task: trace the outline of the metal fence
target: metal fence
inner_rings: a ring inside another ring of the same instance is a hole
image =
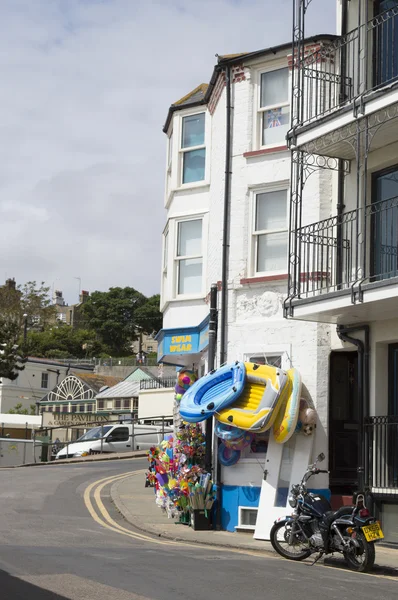
[[[51,360],[56,360],[58,363],[73,366],[89,367],[104,366],[110,367],[121,366],[158,366],[157,357],[145,357],[142,359],[138,359],[135,357],[119,357],[97,358],[69,358],[61,359],[48,357]]]
[[[94,420],[83,424],[69,425],[42,428],[34,431],[33,438],[33,445],[35,446],[37,440],[40,439],[40,444],[45,446],[45,451],[43,453],[43,459],[51,461],[61,449],[66,448],[66,454],[63,458],[71,458],[74,456],[69,453],[69,447],[77,440],[69,440],[70,433],[76,431],[84,431],[96,427],[101,427],[101,434],[97,441],[101,441],[101,449],[93,454],[109,453],[106,447],[106,437],[103,430],[105,426],[114,425],[124,425],[132,423],[132,431],[129,437],[131,447],[131,451],[139,449],[139,438],[149,437],[157,433],[161,436],[161,442],[164,438],[166,433],[170,432],[173,424],[173,416],[164,415],[147,417],[142,417],[138,420],[134,417],[129,419],[127,414],[111,420]],[[66,442],[61,443],[57,442],[53,439],[56,432],[61,430],[66,432]],[[157,430],[140,433],[138,429],[134,430],[136,425],[151,426],[156,426]]]
[[[295,56],[295,63],[303,74],[300,78],[302,93],[302,122],[305,123],[319,118],[344,105],[365,93],[397,80],[398,76],[398,6],[392,7],[333,42],[324,42],[315,46],[301,58],[300,63]]]
[[[176,377],[169,377],[171,378],[152,379],[140,380],[140,390],[150,390],[162,388],[174,388],[176,384]]]
[[[385,495],[398,495],[398,417],[394,416],[378,416],[369,418],[365,425],[366,441],[366,445],[368,453],[367,459],[368,481],[370,487],[373,492]]]
[[[298,296],[305,297],[347,289],[356,284],[380,281],[398,276],[398,198],[391,198],[357,209],[299,228],[295,234],[299,259],[298,280],[295,287]]]

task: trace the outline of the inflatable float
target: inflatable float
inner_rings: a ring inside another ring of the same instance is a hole
[[[183,420],[195,423],[205,420],[212,416],[217,412],[228,406],[237,399],[243,391],[246,378],[245,371],[245,367],[243,362],[235,362],[212,371],[194,383],[185,393],[181,398],[180,409],[180,414]]]
[[[282,394],[282,403],[275,420],[273,427],[273,432],[276,443],[284,443],[288,441],[295,432],[298,422],[300,407],[301,387],[302,385],[300,373],[295,369],[291,369],[287,372],[288,378],[288,383]]]
[[[286,397],[283,392],[287,385],[289,378],[287,372],[275,367],[267,365],[260,365],[253,363],[244,363],[246,371],[246,382],[243,393],[228,408],[219,411],[216,415],[217,420],[222,424],[229,425],[248,431],[261,432],[271,428]]]

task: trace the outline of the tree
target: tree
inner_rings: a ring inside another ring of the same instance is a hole
[[[153,296],[149,299],[133,288],[129,287],[122,288],[115,287],[106,292],[94,291],[82,308],[87,326],[96,332],[99,337],[113,355],[128,355],[131,351],[131,344],[138,336],[140,328],[149,333],[158,328],[161,321],[159,310],[159,296]]]
[[[158,332],[162,327],[162,314],[159,309],[160,303],[160,295],[156,294],[148,298],[142,306],[138,308],[135,314],[136,318],[136,323],[145,333],[150,334],[154,332]]]
[[[65,324],[60,324],[42,332],[29,332],[27,339],[27,349],[30,354],[38,357],[59,358],[83,358],[97,356],[107,352],[107,349],[97,337],[95,332],[90,330],[80,329],[76,330]]]
[[[31,415],[35,415],[36,413],[36,409],[35,404],[31,404],[29,409],[23,407],[22,403],[17,403],[16,406],[8,411],[8,414],[14,414]]]
[[[18,342],[21,331],[19,321],[11,315],[0,315],[0,377],[8,378],[13,381],[18,377],[19,371],[24,370],[24,363],[26,360],[21,351]]]

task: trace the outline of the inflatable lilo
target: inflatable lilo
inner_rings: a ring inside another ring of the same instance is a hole
[[[246,371],[246,382],[243,393],[228,408],[219,411],[216,415],[217,420],[222,424],[229,425],[248,431],[261,432],[271,428],[276,418],[278,412],[286,397],[284,393],[289,381],[289,372],[269,365],[260,365],[253,363],[244,363]]]
[[[282,395],[282,404],[277,415],[274,425],[273,430],[274,437],[277,443],[285,443],[291,438],[295,431],[297,426],[300,408],[301,385],[302,387],[301,377],[299,373],[296,369],[290,369],[288,372],[288,384]]]
[[[244,364],[240,361],[235,363],[223,366],[216,370],[211,372],[194,383],[185,393],[181,398],[180,409],[180,415],[185,421],[194,423],[202,421],[211,417],[217,412],[228,406],[233,402],[238,399],[243,391],[246,377]]]

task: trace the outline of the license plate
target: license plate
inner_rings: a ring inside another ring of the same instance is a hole
[[[370,525],[362,527],[362,530],[364,534],[367,541],[370,542],[382,539],[384,538],[384,535],[378,522]]]

